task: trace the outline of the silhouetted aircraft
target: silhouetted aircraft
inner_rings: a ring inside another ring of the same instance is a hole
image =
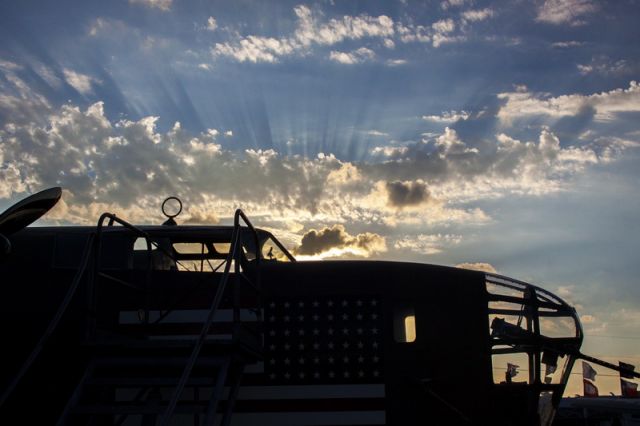
[[[135,226],[108,212],[100,216],[97,226],[26,227],[53,207],[61,196],[61,188],[53,188],[24,199],[0,215],[0,269],[3,291],[0,323],[2,340],[0,419],[1,424],[194,425],[422,425],[426,424],[543,425],[550,424],[575,361],[580,357],[616,369],[613,365],[580,354],[583,333],[576,310],[554,294],[530,284],[494,274],[434,265],[379,261],[342,261],[298,262],[271,233],[254,227],[241,210],[236,211],[233,226],[180,226],[174,219],[183,207],[173,196],[161,206],[168,219],[163,226]],[[172,202],[177,211],[166,213]]]

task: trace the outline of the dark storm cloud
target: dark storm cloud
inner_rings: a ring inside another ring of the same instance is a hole
[[[409,182],[394,181],[386,183],[386,188],[388,195],[388,203],[392,206],[401,208],[407,206],[415,206],[428,201],[430,195],[425,183],[421,181]]]

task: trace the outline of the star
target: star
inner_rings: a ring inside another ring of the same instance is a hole
[[[343,359],[343,363],[348,364],[349,362],[349,357],[347,356],[346,355]]]
[[[372,314],[371,316],[372,320],[376,320],[378,316],[377,314]]]
[[[342,301],[342,306],[344,307],[348,306],[348,302],[345,300]]]
[[[273,337],[273,336],[277,335],[276,334],[275,330],[270,330],[269,335]]]
[[[334,331],[332,328],[329,328],[327,331],[328,335],[333,335]]]
[[[357,320],[361,320],[363,319],[363,315],[360,313],[358,313],[357,316]]]
[[[334,347],[333,341],[332,343],[331,341],[328,345],[329,350],[330,349],[333,349]]]
[[[289,308],[290,306],[289,302],[285,302],[284,305],[285,308]]]
[[[269,361],[271,365],[275,365],[276,361],[275,359],[270,359],[270,361]]]
[[[371,301],[371,306],[373,306],[373,307],[377,306],[377,302],[375,299]]]
[[[349,343],[348,342],[344,342],[343,344],[343,348],[346,349],[349,347]]]
[[[313,315],[313,320],[316,321],[320,320],[319,319],[319,316],[316,314]]]
[[[334,359],[333,357],[329,357],[328,360],[329,363],[332,364],[334,363]]]
[[[343,375],[344,375],[344,378],[349,378],[350,375],[349,372],[345,371]]]
[[[378,333],[378,329],[376,328],[372,328],[371,331],[373,335],[376,335]]]
[[[359,307],[361,307],[363,303],[362,302],[362,301],[358,299],[356,302],[356,305]]]
[[[358,348],[361,349],[365,346],[364,345],[360,340],[358,343]]]
[[[285,358],[284,362],[286,366],[287,365],[290,365],[290,360],[289,358]]]
[[[342,330],[344,335],[348,335],[349,334],[349,330],[347,328],[343,328],[343,330]]]
[[[284,322],[288,322],[290,321],[290,317],[287,315],[285,316],[284,317]]]
[[[320,373],[316,371],[314,374],[314,378],[318,379],[320,377]]]
[[[379,375],[379,372],[376,370],[373,371],[373,376],[376,377],[380,376]]]
[[[274,322],[276,321],[276,317],[273,315],[271,315],[269,319],[270,322]]]
[[[358,358],[358,362],[361,363],[365,362],[364,361],[364,357],[363,356],[359,356]]]
[[[364,378],[364,373],[361,369],[358,373],[358,376],[362,378],[363,376]]]
[[[274,380],[276,378],[276,374],[274,373],[272,373],[269,375],[270,379]]]
[[[303,357],[300,357],[298,361],[300,363],[298,364],[304,365],[305,361]]]
[[[290,344],[286,343],[284,346],[285,350],[289,350],[290,348]]]
[[[333,317],[334,318],[332,314],[330,314],[327,316],[327,320],[329,321],[333,321]]]
[[[316,327],[313,331],[314,336],[315,335],[319,335],[319,331]]]
[[[317,350],[317,348],[318,350],[320,345],[318,343],[314,343],[313,346],[313,348]]]
[[[299,307],[302,308],[304,307],[304,302],[300,301],[298,304]]]
[[[276,304],[273,302],[272,301],[269,305],[270,308],[275,308]]]
[[[342,319],[346,321],[347,319],[348,321],[348,316],[345,312],[342,316]]]
[[[363,329],[361,328],[359,328],[356,330],[359,335],[362,335],[363,333]]]
[[[319,357],[315,357],[313,361],[314,361],[314,364],[319,364],[320,360]]]
[[[276,349],[276,345],[275,344],[271,344],[269,348],[270,348],[271,351],[274,351]]]
[[[299,329],[298,333],[300,336],[304,336],[304,334],[305,334],[303,329]]]
[[[333,301],[329,300],[327,303],[328,308],[329,307],[333,307]]]
[[[289,379],[291,376],[287,371],[284,375],[285,379]]]
[[[285,331],[284,329],[284,334],[285,336],[289,336],[290,334],[290,332],[287,328]]]
[[[317,308],[319,306],[319,302],[316,300],[314,300],[312,304],[314,308]]]
[[[335,375],[333,371],[329,371],[328,375],[330,378],[334,378]]]
[[[298,349],[300,350],[304,350],[305,347],[303,343],[301,343],[298,345]]]
[[[305,375],[304,372],[303,372],[299,373],[299,375],[300,379],[304,379]]]
[[[379,361],[379,357],[378,356],[374,356],[372,359],[374,363],[377,363]]]
[[[300,315],[299,314],[298,319],[300,322],[304,321],[304,315]]]
[[[375,348],[373,349],[378,348],[378,344],[377,342],[373,342],[372,347]]]

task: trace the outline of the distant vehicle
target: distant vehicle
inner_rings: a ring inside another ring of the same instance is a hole
[[[112,214],[103,213],[96,226],[26,227],[57,203],[62,189],[52,188],[27,198],[0,215],[0,270],[4,295],[0,302],[2,348],[0,422],[7,424],[111,425],[401,425],[448,424],[504,425],[546,425],[551,423],[574,363],[579,357],[583,334],[576,310],[554,294],[533,285],[493,274],[434,265],[379,261],[340,261],[300,262],[269,232],[255,228],[240,210],[236,211],[233,226],[181,226],[174,219],[183,205],[173,198],[162,204],[179,203],[163,226],[134,226]]]

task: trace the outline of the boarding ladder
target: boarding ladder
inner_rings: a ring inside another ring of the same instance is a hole
[[[174,336],[158,340],[144,330],[157,329],[160,320],[168,316],[169,310],[162,312],[154,319],[152,302],[146,297],[141,297],[139,309],[141,332],[135,338],[119,336],[117,328],[106,332],[101,326],[100,307],[100,295],[104,285],[117,285],[148,294],[153,283],[151,249],[173,255],[144,231],[109,213],[103,214],[99,220],[93,245],[92,270],[89,274],[87,297],[90,315],[87,337],[84,347],[87,353],[87,366],[59,419],[58,425],[94,424],[99,425],[229,425],[245,366],[262,360],[263,352],[262,336],[258,328],[262,322],[260,287],[260,258],[257,232],[241,210],[236,210],[228,255],[218,268],[224,266],[222,273],[211,272],[217,286],[206,315],[201,322],[197,336]],[[104,231],[116,223],[125,227],[138,237],[146,241],[149,263],[143,287],[112,276],[100,266]],[[218,339],[210,332],[216,327],[223,305],[227,314],[232,313],[230,338]],[[252,329],[241,317],[241,302],[248,292],[253,292],[255,321]],[[246,261],[242,235],[251,235],[255,247],[255,258],[253,262]]]

